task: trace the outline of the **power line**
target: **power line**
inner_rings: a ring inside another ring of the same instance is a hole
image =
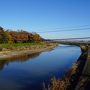
[[[90,30],[90,26],[89,28],[78,28],[66,29],[62,29],[56,30],[58,29],[50,31],[36,32],[38,33],[42,33],[55,32],[61,32],[74,31],[81,31]]]
[[[69,27],[62,27],[64,28],[58,27],[45,27],[44,29],[48,30],[57,29],[65,29],[69,28],[67,29],[76,28],[83,28],[90,27],[90,25],[77,25],[79,26]],[[39,30],[43,30],[43,28],[38,28],[37,31]]]

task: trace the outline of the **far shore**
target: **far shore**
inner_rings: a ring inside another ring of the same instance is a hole
[[[28,49],[27,47],[23,47],[22,49],[19,48],[15,50],[16,49],[12,50],[4,50],[0,51],[0,60],[6,60],[10,58],[13,58],[27,55],[29,54],[30,55],[31,54],[38,53],[49,50],[50,49],[52,49],[56,47],[58,45],[55,43],[47,43],[44,45],[34,45],[30,46],[30,49],[28,45]]]

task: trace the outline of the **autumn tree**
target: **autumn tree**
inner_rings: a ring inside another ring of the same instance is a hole
[[[42,41],[42,39],[40,35],[36,33],[33,33],[27,32],[23,30],[14,31],[10,30],[6,30],[6,32],[1,26],[0,29],[0,43],[16,43],[23,42],[21,43],[26,42],[38,42]]]
[[[40,35],[36,33],[33,33],[33,41],[38,42],[40,42],[42,39]]]

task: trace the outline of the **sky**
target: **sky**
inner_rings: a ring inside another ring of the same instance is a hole
[[[70,38],[81,37],[85,37],[90,36],[90,29],[86,30],[79,31],[75,30],[71,31],[62,31],[67,29],[78,28],[89,28],[90,26],[90,0],[0,0],[0,26],[4,27],[6,29],[11,29],[16,30],[21,29],[25,30],[29,32],[36,32],[40,34],[43,38],[52,39]],[[58,30],[62,30],[61,32],[47,32],[50,31],[56,31]]]

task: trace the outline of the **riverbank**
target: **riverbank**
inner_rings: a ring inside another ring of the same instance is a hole
[[[16,44],[12,45],[12,48],[10,45],[8,48],[8,45],[2,45],[2,50],[0,52],[0,59],[5,59],[17,57],[28,55],[32,54],[37,53],[51,49],[52,49],[58,45],[55,43],[47,43],[43,42],[45,43],[37,43],[33,44],[27,43],[29,44],[24,44],[20,45],[22,44],[16,45],[18,44],[14,45]]]
[[[76,90],[77,85],[80,80],[80,78],[82,75],[85,65],[87,61],[88,53],[88,47],[86,46],[81,45],[80,48],[81,46],[82,53],[78,60],[77,61],[75,66],[77,67],[73,69],[74,71],[74,73],[71,72],[71,75],[69,81],[70,85],[68,85],[67,90]],[[79,90],[79,89],[78,88],[78,90]]]
[[[51,82],[49,86],[50,87],[46,87],[44,84],[44,90],[75,90],[81,76],[86,62],[87,61],[88,49],[86,46],[80,46],[81,48],[82,53],[80,57],[78,58],[77,62],[72,65],[71,69],[67,72],[66,73],[64,77],[60,79],[52,78]]]
[[[89,46],[88,52],[88,56],[84,69],[79,81],[77,86],[76,89],[77,90],[90,90],[90,48]]]

